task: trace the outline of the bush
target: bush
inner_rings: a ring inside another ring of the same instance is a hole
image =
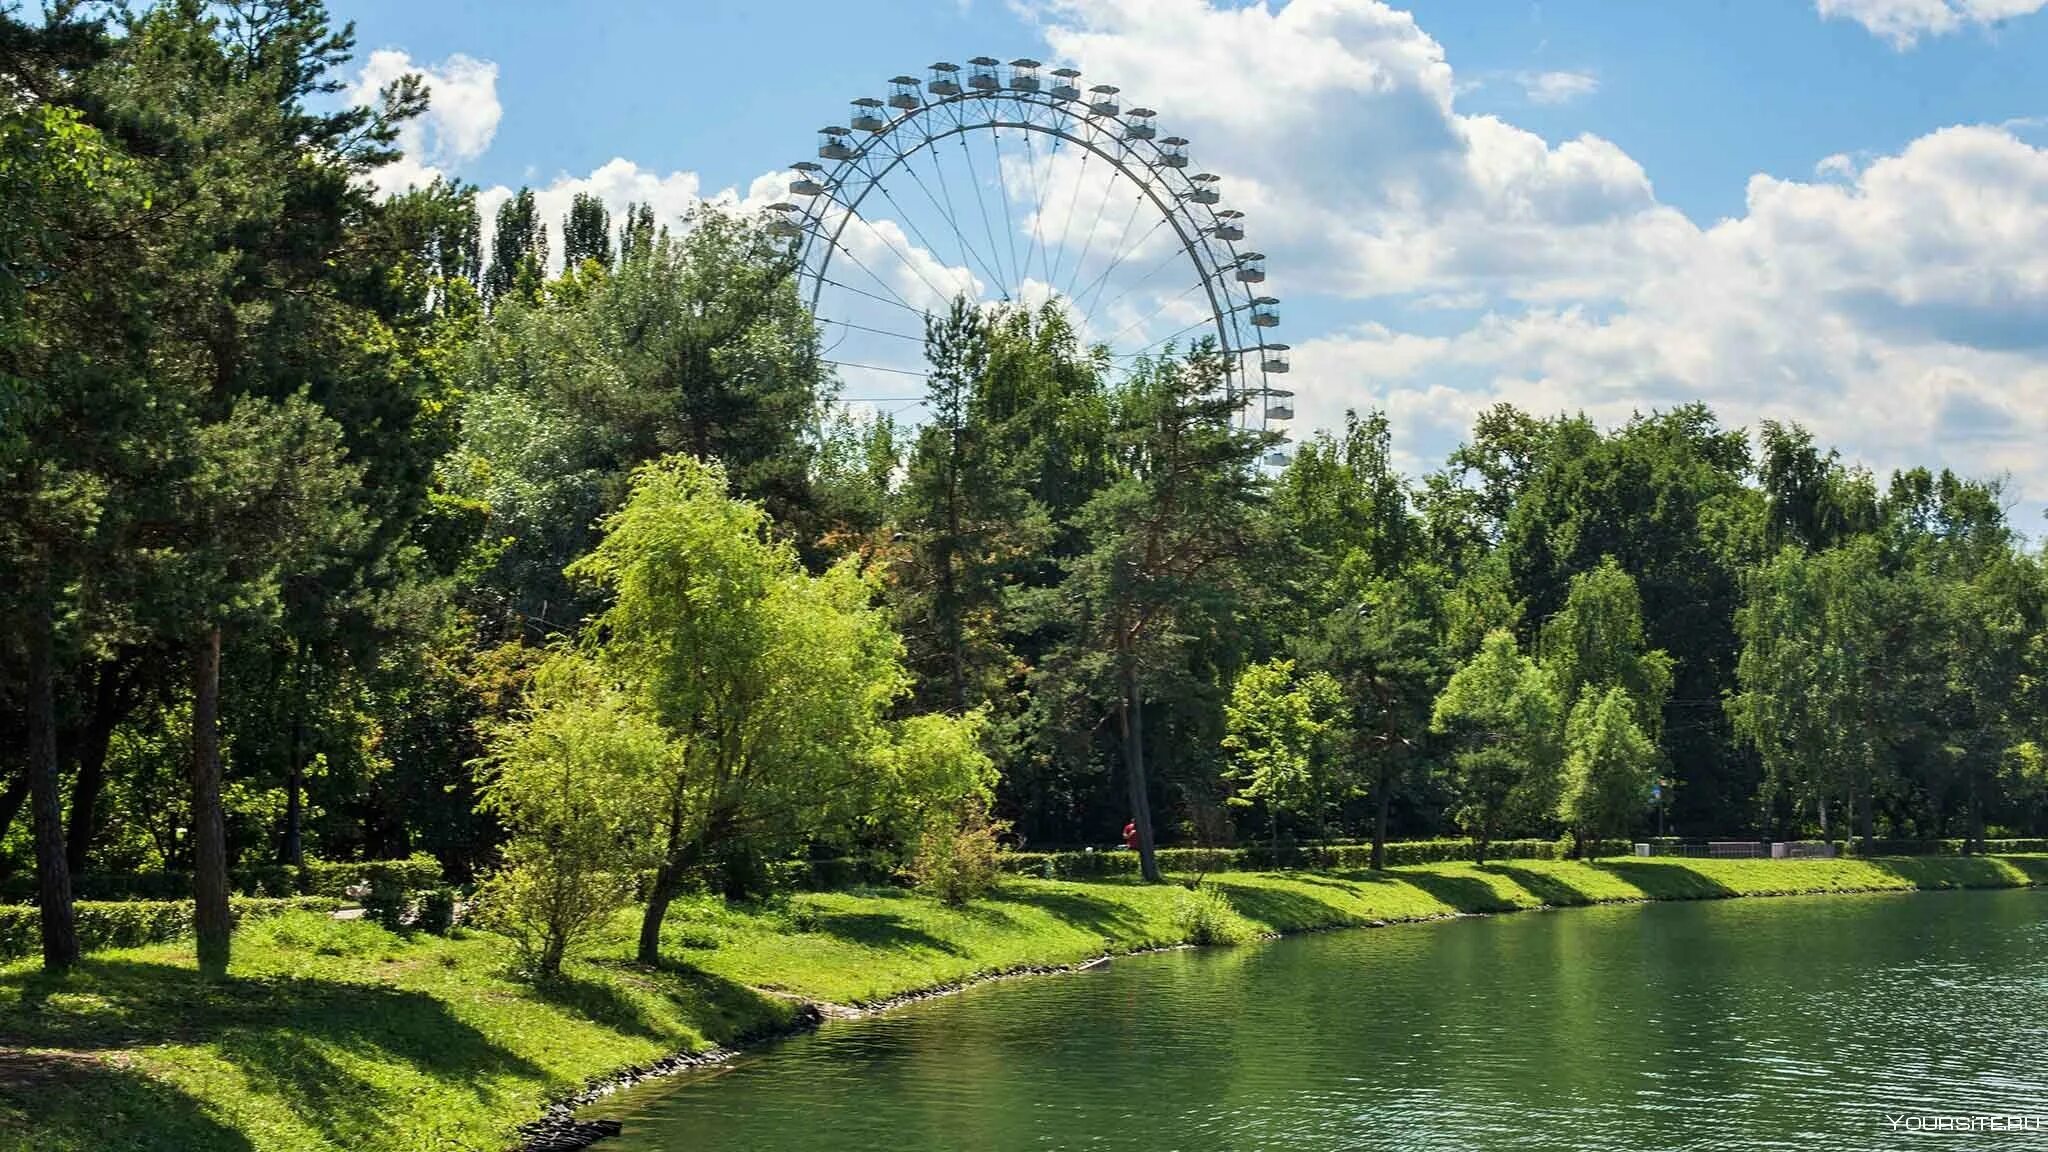
[[[313,860],[298,868],[280,865],[254,865],[234,869],[229,880],[233,891],[245,896],[266,897],[313,895],[338,898],[380,876],[391,876],[409,890],[429,888],[445,882],[439,862],[432,856],[416,855],[404,860],[330,862]],[[189,900],[193,890],[191,873],[180,871],[84,872],[72,876],[74,897],[80,901]],[[0,900],[18,904],[35,900],[34,874],[25,872],[0,883]]]
[[[561,962],[633,895],[633,877],[628,873],[576,867],[548,853],[536,840],[516,841],[507,849],[506,865],[485,881],[476,894],[471,921],[510,937],[518,951],[518,970],[531,977],[545,980],[559,974]]]
[[[1257,934],[1251,924],[1238,914],[1222,891],[1215,887],[1198,883],[1181,897],[1175,909],[1175,923],[1185,942],[1194,945],[1239,944],[1254,938]]]
[[[444,885],[425,890],[420,895],[413,927],[434,935],[446,935],[454,925],[457,900],[454,889]]]
[[[1009,830],[1008,822],[991,820],[984,805],[970,802],[957,816],[931,821],[920,835],[917,853],[908,871],[918,889],[956,907],[987,893],[994,886],[1002,872],[1000,837]]]
[[[193,904],[188,901],[155,901],[131,900],[105,902],[79,901],[73,907],[81,951],[134,947],[176,941],[192,933]],[[0,905],[0,962],[37,954],[41,947],[38,909],[29,906]],[[295,909],[329,911],[341,906],[341,901],[325,898],[234,898],[230,904],[237,923],[248,923]]]
[[[366,918],[393,932],[403,929],[411,904],[410,892],[397,877],[389,874],[380,874],[368,879],[361,896]]]

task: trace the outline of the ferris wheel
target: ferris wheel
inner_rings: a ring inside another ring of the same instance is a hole
[[[1186,138],[1161,134],[1154,109],[1125,105],[1117,88],[1103,83],[1084,89],[1078,70],[984,57],[931,64],[924,80],[904,74],[890,79],[887,96],[854,99],[845,122],[820,129],[815,159],[794,164],[788,200],[769,206],[769,229],[797,246],[799,290],[820,327],[827,360],[855,399],[918,405],[909,378],[923,379],[924,317],[945,310],[955,296],[1035,307],[1056,299],[1085,347],[1103,349],[1112,372],[1210,337],[1224,365],[1224,389],[1242,402],[1241,421],[1274,432],[1294,415],[1293,392],[1279,386],[1289,369],[1288,346],[1269,337],[1280,322],[1279,301],[1267,293],[1265,256],[1245,246],[1245,214],[1223,206],[1219,176],[1192,167]]]

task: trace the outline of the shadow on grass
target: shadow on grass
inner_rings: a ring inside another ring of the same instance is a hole
[[[1520,906],[1498,894],[1490,885],[1475,876],[1416,869],[1401,874],[1403,880],[1456,910],[1468,913],[1514,911]]]
[[[650,977],[659,991],[676,1005],[681,1013],[711,1042],[728,1047],[782,1031],[791,1025],[799,1006],[796,1001],[773,996],[684,962],[666,958]],[[673,1042],[681,1038],[665,1035],[663,1039]]]
[[[541,1078],[543,1070],[497,1046],[431,996],[382,985],[290,978],[204,982],[193,969],[153,962],[89,958],[65,978],[24,971],[0,978],[0,1003],[13,1002],[0,1017],[0,1045],[94,1052],[159,1044],[202,1044],[234,1067],[258,1093],[276,1096],[303,1122],[343,1147],[363,1146],[389,1133],[389,1114],[414,1106],[341,1064],[336,1056],[399,1065],[429,1080],[466,1087],[500,1076]]]
[[[644,1005],[616,983],[579,977],[565,974],[531,985],[526,994],[532,998],[586,1018],[613,1031],[657,1041],[673,1042],[678,1038],[672,1029],[665,1028],[649,1017]]]
[[[103,1152],[109,1148],[135,1152],[247,1152],[254,1147],[245,1136],[207,1115],[191,1097],[146,1075],[84,1055],[0,1051],[0,1146],[30,1148],[43,1152]]]
[[[1007,902],[1038,908],[1070,925],[1104,937],[1121,938],[1141,935],[1145,928],[1144,921],[1127,906],[1079,891],[1046,889],[1019,885],[1004,889],[999,895]]]
[[[1677,860],[1660,863],[1649,863],[1615,859],[1587,861],[1588,867],[1604,871],[1631,884],[1649,898],[1666,900],[1685,899],[1715,899],[1740,895],[1737,891]]]
[[[1291,931],[1362,923],[1361,917],[1354,912],[1296,889],[1264,886],[1242,886],[1217,882],[1211,886],[1222,894],[1239,914],[1279,931]]]
[[[1554,875],[1511,864],[1494,863],[1477,866],[1483,871],[1502,876],[1512,881],[1547,905],[1561,907],[1594,903],[1590,896]]]
[[[955,945],[909,924],[903,916],[892,912],[832,912],[817,914],[815,932],[868,947],[888,949],[913,947],[957,955],[961,950]]]
[[[2048,859],[1964,857],[1876,857],[1862,859],[1880,870],[1904,879],[1919,889],[2004,888],[2018,886],[2011,870],[2015,868],[2036,883],[2048,882]]]

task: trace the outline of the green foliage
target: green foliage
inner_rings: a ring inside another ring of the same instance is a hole
[[[1217,886],[1197,883],[1193,888],[1182,892],[1174,910],[1174,922],[1184,943],[1198,946],[1231,945],[1244,943],[1258,935],[1256,929],[1239,914],[1224,891]]]
[[[1557,813],[1581,843],[1627,834],[1642,818],[1648,804],[1656,759],[1656,747],[1635,721],[1639,711],[1624,689],[1615,685],[1597,697],[1583,694],[1567,720],[1565,773]]]
[[[193,906],[190,900],[131,900],[114,902],[79,901],[74,907],[81,948],[86,952],[161,943],[181,938],[192,932]],[[36,954],[40,939],[37,912],[33,907],[0,905],[0,962]],[[251,923],[287,912],[300,911],[326,919],[326,913],[342,906],[339,900],[322,897],[236,898],[230,904],[237,921]]]
[[[1000,838],[1009,830],[1007,822],[991,820],[984,805],[975,802],[964,805],[956,815],[939,815],[929,819],[918,840],[915,854],[908,871],[918,890],[956,907],[991,892],[1002,874]]]
[[[456,889],[444,885],[420,891],[413,926],[419,930],[435,935],[446,935],[454,925],[458,901]]]
[[[1225,777],[1240,784],[1232,803],[1247,805],[1264,802],[1277,829],[1280,814],[1304,817],[1320,826],[1332,809],[1342,803],[1355,788],[1346,771],[1344,748],[1347,738],[1341,688],[1334,678],[1320,670],[1298,675],[1292,660],[1277,660],[1251,666],[1238,677],[1225,710],[1226,734],[1222,743],[1231,761]]]
[[[1432,729],[1456,737],[1450,774],[1456,824],[1474,839],[1483,860],[1489,843],[1510,826],[1540,823],[1557,806],[1560,788],[1562,710],[1550,673],[1535,661],[1519,653],[1512,634],[1497,630],[1486,637],[1477,653],[1453,675],[1433,705]]]

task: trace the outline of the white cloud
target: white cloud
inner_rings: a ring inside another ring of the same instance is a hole
[[[1535,103],[1550,105],[1562,104],[1595,93],[1600,86],[1597,77],[1587,73],[1564,71],[1545,71],[1519,74],[1517,78],[1529,100]]]
[[[1922,36],[1938,36],[1953,33],[1968,25],[1985,25],[2035,13],[2048,5],[2048,0],[1816,0],[1816,9],[1823,18],[1852,20],[1901,51],[1912,48]]]
[[[1268,254],[1277,295],[1315,304],[1289,312],[1356,317],[1337,333],[1293,332],[1301,424],[1336,425],[1345,407],[1386,407],[1412,467],[1435,466],[1481,407],[1503,399],[1540,412],[1583,410],[1600,420],[1704,398],[1731,423],[1797,419],[1877,468],[1942,463],[1976,475],[2008,471],[2029,499],[2048,499],[2048,462],[2035,449],[2048,435],[2048,154],[2001,126],[1958,126],[1920,138],[1894,155],[1820,158],[1814,179],[1752,178],[1742,215],[1703,227],[1658,200],[1648,172],[1615,143],[1589,135],[1553,143],[1500,118],[1459,112],[1459,82],[1439,45],[1408,16],[1373,0],[1295,0],[1284,7],[1213,8],[1201,0],[1046,0],[1036,11],[1057,54],[1161,109],[1161,122],[1192,137],[1199,163],[1223,174],[1226,204],[1251,184],[1262,202],[1251,241]],[[1946,0],[1957,20],[1989,19],[1994,6],[1979,0]]]
[[[383,87],[409,73],[421,74],[430,92],[427,113],[401,127],[399,142],[405,157],[376,174],[377,187],[387,193],[426,183],[483,154],[490,147],[503,112],[496,92],[497,64],[457,53],[434,65],[416,64],[405,51],[382,49],[370,53],[346,98],[356,104],[372,104]]]

